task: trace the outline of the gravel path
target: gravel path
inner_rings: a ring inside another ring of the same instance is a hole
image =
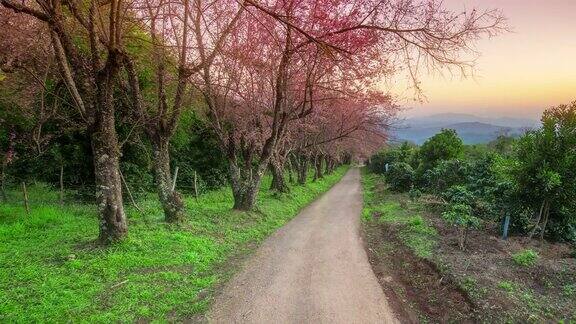
[[[305,209],[295,218],[267,239],[257,251],[246,263],[240,273],[233,277],[216,300],[207,318],[213,323],[397,323],[396,319],[369,264],[360,235],[360,217],[362,206],[362,198],[359,169],[353,168],[329,191]]]

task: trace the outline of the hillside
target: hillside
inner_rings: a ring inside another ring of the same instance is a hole
[[[393,134],[394,138],[399,141],[409,141],[417,144],[421,144],[427,139],[445,128],[454,129],[466,144],[475,144],[488,142],[503,134],[514,136],[519,136],[527,130],[536,127],[538,123],[534,120],[522,118],[512,118],[508,117],[498,118],[488,118],[465,114],[439,114],[423,117],[419,117],[409,118],[399,122]]]

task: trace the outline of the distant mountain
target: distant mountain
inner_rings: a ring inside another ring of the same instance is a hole
[[[486,143],[493,140],[503,133],[512,136],[519,136],[528,129],[538,127],[538,122],[532,119],[503,117],[504,118],[490,118],[480,117],[468,114],[449,113],[420,117],[416,117],[407,119],[400,122],[397,126],[393,134],[396,139],[400,141],[408,140],[417,144],[422,144],[429,138],[444,129],[454,129],[466,144],[471,144]]]

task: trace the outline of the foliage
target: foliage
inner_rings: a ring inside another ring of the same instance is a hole
[[[525,267],[530,267],[535,265],[539,258],[539,257],[538,253],[531,249],[527,249],[516,253],[512,255],[512,258],[516,264]]]
[[[187,220],[178,226],[164,223],[161,207],[157,201],[149,198],[139,202],[143,214],[131,207],[126,208],[132,226],[126,240],[109,248],[103,248],[93,244],[98,235],[96,212],[96,206],[88,204],[69,204],[64,207],[58,206],[58,193],[45,188],[30,187],[31,213],[26,215],[17,192],[9,195],[19,200],[0,205],[0,318],[2,322],[91,322],[111,322],[160,321],[185,319],[207,310],[215,286],[222,283],[232,270],[228,261],[250,251],[256,244],[292,218],[305,206],[338,181],[347,169],[341,168],[318,181],[294,187],[290,194],[278,198],[264,186],[258,200],[259,212],[231,212],[232,198],[230,189],[224,188],[201,195],[197,200],[189,196],[185,200],[187,207]]]
[[[417,147],[409,142],[404,142],[398,146],[391,146],[384,149],[378,152],[370,158],[370,162],[368,168],[371,172],[380,174],[384,174],[386,170],[386,164],[391,165],[391,164],[400,162],[407,163],[413,165],[414,160],[417,153]]]
[[[571,297],[576,296],[576,284],[568,284],[563,287],[563,294],[567,297]]]
[[[437,193],[441,193],[452,186],[464,183],[470,171],[470,167],[468,163],[464,161],[456,159],[452,159],[450,160],[445,160],[439,161],[435,167],[424,172],[423,179],[424,186],[428,192]]]
[[[459,244],[461,249],[465,249],[467,237],[468,230],[472,228],[478,228],[481,222],[480,219],[472,215],[472,210],[470,206],[462,203],[457,203],[450,205],[448,211],[443,212],[442,216],[444,220],[460,229],[460,233]]]
[[[399,226],[399,230],[398,235],[400,240],[414,252],[418,257],[428,258],[432,257],[438,234],[434,228],[426,222],[422,216],[418,214],[418,211],[403,206],[398,201],[398,197],[385,191],[384,178],[380,175],[371,174],[364,172],[361,180],[364,193],[364,202],[362,216],[363,221],[368,222],[377,221],[383,223]]]
[[[488,148],[501,155],[508,155],[512,154],[514,148],[513,147],[515,141],[514,137],[509,136],[505,135],[499,135],[496,139],[488,143]]]
[[[416,201],[422,196],[422,192],[418,189],[416,188],[411,188],[409,192],[409,196],[412,201]]]
[[[429,139],[419,148],[410,147],[411,154],[401,154],[402,150],[406,151],[406,146],[389,148],[379,154],[379,161],[395,164],[401,161],[417,167],[413,172],[408,172],[408,168],[403,164],[398,174],[386,175],[391,188],[399,191],[416,190],[440,196],[449,202],[446,212],[450,213],[453,204],[463,204],[469,207],[471,216],[491,222],[499,222],[507,216],[511,218],[510,227],[511,232],[531,235],[538,231],[542,237],[546,235],[551,239],[576,242],[576,101],[570,105],[563,105],[546,110],[542,117],[542,127],[528,132],[517,138],[502,135],[489,144],[463,145],[455,131],[445,129]],[[534,225],[534,215],[538,217]]]
[[[414,171],[408,163],[402,162],[391,163],[389,170],[386,174],[386,178],[392,189],[399,192],[404,192],[408,191],[412,188],[414,177]]]
[[[509,281],[502,281],[498,283],[498,288],[500,288],[506,291],[507,292],[511,292],[515,290],[515,284]]]
[[[66,189],[74,189],[82,200],[92,200],[94,193],[93,157],[89,139],[79,131],[72,130],[61,133],[52,133],[52,128],[56,126],[50,122],[43,126],[46,136],[51,136],[50,145],[39,154],[34,147],[23,145],[16,145],[16,159],[6,168],[8,181],[18,185],[21,181],[32,182],[43,182],[57,186],[59,182],[60,168],[64,168],[63,178]],[[206,124],[190,108],[184,115],[171,142],[172,166],[179,166],[178,187],[187,192],[193,192],[194,171],[197,171],[197,182],[200,193],[225,186],[227,179],[226,161],[216,144],[216,137]],[[139,131],[132,130],[132,138],[124,144],[120,164],[121,171],[132,192],[137,198],[144,197],[149,193],[154,191],[154,173],[152,169],[152,155],[149,144]],[[119,133],[130,132],[125,126],[119,125]],[[24,140],[26,135],[19,131],[17,139]],[[8,145],[0,143],[0,147]]]
[[[441,132],[428,139],[421,147],[419,151],[420,164],[419,168],[421,173],[423,173],[427,170],[434,168],[440,161],[460,158],[463,152],[463,142],[458,136],[455,130],[451,129],[443,129]]]
[[[181,121],[171,142],[171,152],[173,159],[173,164],[180,167],[180,171],[178,186],[186,192],[192,192],[193,188],[194,170],[197,174],[197,184],[199,192],[203,192],[221,187],[225,185],[227,181],[227,162],[217,143],[218,140],[212,129],[194,111],[190,110],[183,114]]]
[[[475,198],[473,194],[466,187],[462,185],[457,185],[451,187],[442,194],[443,198],[447,200],[449,203],[453,204],[468,205],[468,206],[472,205]]]
[[[548,228],[551,238],[564,239],[569,239],[573,231],[573,225],[576,221],[576,156],[575,152],[576,144],[576,101],[569,105],[563,105],[546,110],[542,117],[542,128],[528,133],[520,138],[517,145],[517,154],[518,163],[513,171],[514,179],[518,186],[519,196],[523,204],[532,208],[535,212],[540,210],[538,221],[542,221],[541,230],[542,237]],[[550,223],[549,228],[545,226]]]

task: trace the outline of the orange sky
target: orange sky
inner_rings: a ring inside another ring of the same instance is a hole
[[[403,101],[404,107],[412,107],[403,114],[408,116],[433,114],[443,112],[460,112],[486,116],[513,116],[538,118],[545,107],[576,101],[576,0],[445,0],[445,5],[449,8],[457,10],[475,8],[499,8],[503,10],[514,32],[491,39],[480,41],[477,46],[482,55],[477,61],[477,72],[475,78],[463,80],[446,76],[424,76],[421,83],[428,101],[421,104],[407,100]]]

